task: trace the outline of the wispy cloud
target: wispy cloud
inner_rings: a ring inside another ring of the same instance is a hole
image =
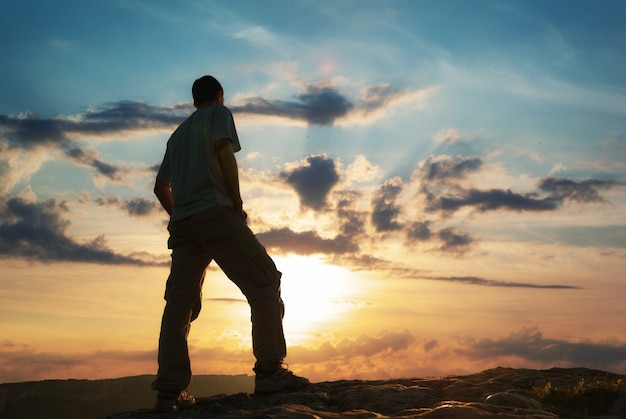
[[[492,280],[484,278],[465,276],[460,277],[423,277],[426,279],[441,281],[465,283],[463,284],[479,285],[493,287],[522,288],[549,289],[580,289],[579,287],[566,285],[547,285],[528,283],[512,282]]]

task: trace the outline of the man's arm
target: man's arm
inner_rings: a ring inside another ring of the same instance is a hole
[[[232,142],[228,139],[224,138],[215,142],[214,148],[217,154],[217,161],[224,179],[227,191],[234,204],[235,212],[245,220],[246,217],[242,207],[242,200],[240,195],[240,191],[238,173],[238,168],[232,146]]]
[[[154,192],[162,206],[170,216],[172,213],[174,203],[172,192],[169,183],[164,183],[157,180],[154,187]]]

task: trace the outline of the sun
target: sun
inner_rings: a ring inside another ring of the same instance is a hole
[[[283,324],[286,334],[290,336],[290,340],[296,339],[305,340],[320,329],[323,324],[331,322],[339,316],[345,315],[353,306],[349,303],[356,295],[355,280],[348,269],[326,264],[320,257],[289,256],[284,258],[274,257],[278,269],[283,273],[282,282],[282,295],[286,308]]]

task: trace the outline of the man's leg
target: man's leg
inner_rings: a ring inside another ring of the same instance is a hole
[[[209,211],[197,217],[197,229],[203,231],[204,243],[211,256],[218,264],[224,272],[240,289],[246,297],[251,307],[253,350],[256,359],[255,368],[255,392],[270,392],[293,388],[301,387],[309,383],[308,379],[296,376],[281,365],[286,355],[286,346],[282,322],[284,311],[284,305],[280,294],[281,274],[270,257],[251,231],[243,221],[232,209],[223,208]]]
[[[286,355],[286,346],[282,322],[284,314],[284,304],[280,294],[280,286],[281,274],[263,247],[243,222],[237,228],[238,232],[234,245],[227,246],[231,253],[215,255],[215,260],[229,277],[242,291],[250,303],[252,326],[253,350],[256,360],[255,369],[255,393],[272,392],[303,387],[309,384],[309,380],[294,374],[282,365],[283,360]]]
[[[238,286],[249,302],[251,310],[253,352],[256,359],[255,370],[274,371],[280,367],[286,355],[286,346],[282,322],[284,314],[284,304],[280,294],[281,274],[277,269],[273,261],[248,227],[237,216],[234,212],[225,210],[225,217],[231,226],[234,237],[226,242],[222,243],[219,250],[214,253],[214,259],[227,276]]]
[[[158,361],[159,365],[157,377],[151,388],[165,394],[177,394],[186,390],[191,380],[191,372],[187,341],[191,321],[198,316],[200,307],[199,303],[205,270],[210,260],[202,249],[190,242],[184,242],[173,246],[171,271],[167,282],[165,295],[166,303],[163,315],[159,343]]]

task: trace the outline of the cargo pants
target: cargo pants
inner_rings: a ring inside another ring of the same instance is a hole
[[[206,269],[213,259],[230,280],[239,287],[250,305],[251,313],[253,353],[256,359],[255,370],[273,371],[280,366],[286,354],[286,346],[282,323],[284,312],[284,305],[280,294],[281,274],[270,257],[243,220],[229,207],[215,207],[196,214],[183,220],[171,222],[168,227],[170,235],[168,246],[171,250],[171,270],[166,285],[165,297],[166,305],[163,314],[159,341],[157,378],[151,386],[155,390],[171,393],[177,393],[187,389],[192,377],[187,342],[191,322],[197,318],[201,310],[202,288]]]

